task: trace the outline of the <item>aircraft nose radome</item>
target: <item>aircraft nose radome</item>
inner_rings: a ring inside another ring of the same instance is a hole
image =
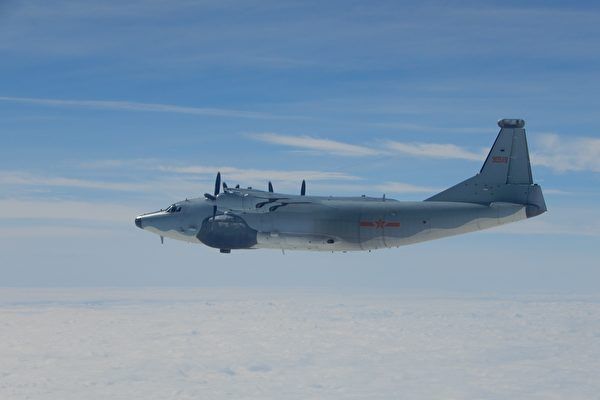
[[[135,224],[138,228],[142,229],[142,219],[140,217],[136,217],[135,220]]]

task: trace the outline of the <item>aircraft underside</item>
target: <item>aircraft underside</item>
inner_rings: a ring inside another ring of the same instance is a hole
[[[424,206],[422,202],[408,203],[394,202],[392,207],[371,207],[375,210],[340,210],[332,211],[329,207],[322,211],[323,217],[312,211],[315,217],[307,218],[300,209],[293,213],[279,213],[279,221],[270,221],[269,215],[263,215],[259,218],[251,215],[219,215],[213,220],[209,217],[205,219],[198,233],[193,229],[186,230],[182,228],[166,231],[150,230],[169,238],[207,245],[211,247],[225,250],[240,249],[271,249],[325,251],[355,251],[391,248],[490,228],[527,218],[525,206],[517,204],[503,203],[494,203],[489,206],[461,203],[434,203]],[[354,218],[346,217],[354,214]],[[289,229],[295,225],[297,229]]]

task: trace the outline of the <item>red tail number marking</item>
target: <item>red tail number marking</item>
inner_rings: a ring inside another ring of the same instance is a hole
[[[504,156],[495,156],[493,157],[492,158],[492,162],[495,163],[508,163],[508,157]]]

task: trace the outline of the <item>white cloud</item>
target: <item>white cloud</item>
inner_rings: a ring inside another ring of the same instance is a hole
[[[548,212],[535,218],[521,221],[495,228],[485,232],[504,233],[522,235],[560,235],[577,236],[600,237],[600,213],[597,209],[580,206],[576,208],[554,207],[550,206]]]
[[[413,399],[452,398],[513,398],[517,392],[529,398],[595,398],[600,391],[600,382],[594,372],[600,370],[600,307],[597,296],[469,296],[416,293],[412,295],[332,294],[317,290],[177,289],[54,289],[4,288],[0,290],[1,329],[0,334],[0,357],[3,369],[0,397],[4,399],[38,398],[63,400],[140,398],[147,399],[298,399],[302,398],[337,399],[391,399],[400,397]]]
[[[262,133],[250,135],[254,139],[269,143],[306,150],[311,150],[339,156],[371,156],[400,154],[423,158],[453,159],[483,162],[490,148],[483,148],[479,151],[474,151],[464,147],[449,143],[430,143],[416,142],[384,141],[382,147],[361,146],[333,140],[303,136],[284,135],[273,133]],[[575,171],[585,171],[600,172],[600,139],[589,137],[574,137],[568,138],[553,134],[535,136],[535,151],[530,152],[532,164],[548,167],[558,172]]]
[[[296,192],[302,179],[308,180],[309,191],[325,195],[339,194],[344,195],[355,195],[377,192],[391,194],[435,193],[441,189],[407,183],[392,181],[367,186],[350,182],[363,181],[362,177],[341,172],[309,170],[278,170],[246,169],[228,166],[188,165],[177,165],[161,164],[157,161],[139,160],[101,160],[85,164],[89,168],[138,168],[172,175],[134,183],[126,182],[116,182],[87,179],[77,179],[57,176],[37,175],[24,171],[0,171],[0,184],[7,185],[41,187],[65,187],[129,192],[158,193],[169,193],[185,196],[190,187],[205,184],[208,191],[217,171],[221,172],[223,180],[232,184],[241,183],[245,186],[249,185],[260,188],[270,180],[275,183],[277,190]]]
[[[71,237],[75,237],[79,238],[84,237],[105,238],[114,237],[115,229],[104,228],[100,227],[87,227],[63,226],[52,224],[45,224],[34,226],[14,226],[6,228],[4,227],[0,228],[0,238],[11,239],[24,239],[33,238],[40,239],[44,238]]]
[[[201,181],[183,175],[177,176],[154,176],[133,181],[113,181],[97,179],[84,179],[59,176],[35,174],[25,171],[0,171],[0,187],[5,190],[0,190],[0,196],[6,196],[18,197],[33,190],[52,193],[54,188],[87,189],[128,193],[133,195],[137,193],[156,194],[168,194],[170,198],[174,196],[184,197],[190,193],[190,189],[201,183],[209,184],[210,178],[206,178]]]
[[[365,156],[392,155],[396,153],[400,153],[417,157],[457,159],[475,161],[483,161],[487,150],[483,150],[478,153],[453,144],[425,143],[417,143],[393,141],[384,142],[384,148],[378,148],[366,146],[361,146],[333,140],[317,138],[305,135],[299,136],[284,135],[273,133],[262,133],[250,135],[255,139],[265,142],[275,144],[301,149],[318,151],[329,154],[345,156]]]
[[[375,186],[376,189],[384,193],[396,193],[400,194],[421,193],[435,193],[440,191],[440,189],[429,187],[415,185],[408,183],[398,182],[394,182],[390,181]]]
[[[246,169],[228,166],[210,166],[194,165],[186,166],[164,165],[160,165],[155,167],[158,171],[186,174],[191,174],[206,175],[211,177],[215,176],[217,171],[220,171],[224,179],[232,181],[251,182],[266,182],[267,180],[280,181],[300,181],[303,179],[316,181],[329,180],[356,180],[361,179],[356,176],[339,172],[332,172],[312,170],[289,170],[291,171],[280,170]]]
[[[304,135],[298,136],[283,135],[275,133],[258,133],[250,135],[255,139],[268,143],[292,147],[301,149],[312,150],[331,154],[347,156],[371,156],[381,154],[383,151],[368,147],[356,145],[328,139],[322,139]]]
[[[42,98],[34,98],[16,97],[0,96],[0,101],[60,107],[74,107],[96,109],[105,109],[127,111],[160,112],[165,113],[175,113],[208,116],[240,118],[267,119],[288,118],[292,117],[277,116],[267,113],[217,108],[191,107],[172,105],[168,104],[146,103],[123,101],[78,100],[66,100]]]
[[[577,193],[575,192],[567,191],[559,189],[552,188],[548,188],[544,187],[543,192],[546,195],[550,194],[553,195],[576,195]]]
[[[13,189],[18,187],[45,188],[59,187],[101,190],[134,193],[160,193],[183,197],[194,192],[194,188],[200,185],[206,185],[206,190],[210,189],[217,171],[220,171],[224,180],[233,184],[240,183],[246,186],[257,186],[265,185],[268,180],[275,182],[279,190],[288,189],[296,189],[300,182],[304,179],[315,182],[322,181],[358,181],[360,177],[340,172],[309,170],[276,170],[246,169],[229,166],[177,165],[159,165],[155,162],[147,162],[146,160],[128,161],[111,160],[105,163],[101,161],[96,164],[101,168],[119,168],[136,166],[142,170],[161,172],[162,176],[153,176],[144,180],[118,182],[94,179],[83,179],[58,176],[34,174],[26,171],[0,171],[0,185],[4,185],[6,191],[3,195],[19,195],[19,191]],[[91,162],[90,167],[97,165]],[[8,191],[8,185],[13,187]]]
[[[129,221],[140,211],[126,205],[97,202],[71,201],[49,201],[18,199],[0,199],[0,219],[15,219],[19,218],[36,219],[58,219],[81,220],[89,220],[113,222]]]
[[[481,128],[475,127],[437,126],[411,123],[397,122],[379,122],[372,124],[373,126],[387,128],[391,128],[395,130],[413,132],[426,132],[457,133],[461,134],[466,133],[480,133],[489,131],[489,128],[485,127]]]
[[[600,172],[600,139],[589,137],[563,137],[556,134],[546,134],[536,136],[536,150],[532,151],[531,158],[533,164],[547,167],[559,172],[578,171],[585,171]]]
[[[123,182],[113,182],[63,177],[43,176],[37,175],[22,171],[0,171],[0,184],[7,185],[40,186],[69,187],[77,188],[122,191],[139,191],[151,189],[152,185],[150,184]]]
[[[427,143],[415,143],[392,141],[387,141],[387,146],[393,151],[417,157],[455,159],[474,161],[484,161],[487,150],[477,153],[453,144]]]

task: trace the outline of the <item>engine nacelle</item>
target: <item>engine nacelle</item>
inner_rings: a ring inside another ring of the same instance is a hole
[[[201,228],[196,236],[201,242],[210,247],[222,249],[245,249],[252,248],[257,242],[257,231],[249,227],[245,221],[241,217],[234,215],[219,215],[214,218],[208,218],[203,221]]]

